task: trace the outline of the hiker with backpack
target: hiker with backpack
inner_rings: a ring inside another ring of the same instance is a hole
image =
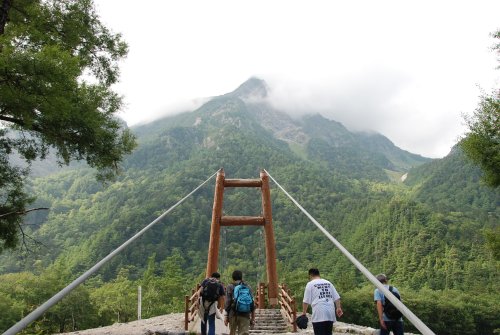
[[[199,291],[200,301],[200,306],[199,313],[201,320],[201,335],[207,335],[207,322],[208,324],[208,335],[215,335],[215,318],[218,313],[218,300],[225,295],[223,286],[220,282],[220,275],[218,272],[214,272],[210,277],[206,279],[201,283]]]
[[[402,314],[392,303],[389,299],[385,299],[384,295],[379,289],[375,289],[374,294],[374,300],[376,304],[376,307],[378,314],[380,326],[380,335],[389,335],[392,330],[394,335],[404,335],[404,327],[403,323]],[[387,276],[384,274],[380,274],[375,277],[388,289],[388,290],[400,300],[401,300],[400,294],[396,287],[389,286]]]
[[[235,270],[232,274],[233,283],[228,285],[226,294],[225,303],[226,317],[224,322],[226,326],[229,324],[230,331],[230,335],[248,335],[249,333],[250,325],[253,325],[255,321],[255,314],[254,312],[255,308],[251,288],[243,282],[243,275],[241,271]]]
[[[340,301],[340,296],[331,282],[320,277],[320,271],[316,268],[312,268],[308,270],[309,280],[305,288],[303,300],[303,318],[305,318],[308,307],[310,304],[312,308],[312,322],[314,333],[316,335],[332,335],[333,323],[336,322],[336,316],[340,318],[343,314]]]

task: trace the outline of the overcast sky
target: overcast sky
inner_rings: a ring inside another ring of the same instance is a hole
[[[121,63],[121,82],[114,88],[125,97],[126,107],[121,115],[130,126],[185,109],[194,109],[199,98],[221,95],[231,91],[253,75],[263,79],[270,85],[272,103],[292,113],[319,112],[329,118],[339,121],[352,130],[375,130],[385,135],[403,149],[429,157],[444,157],[464,132],[463,113],[471,114],[477,105],[480,88],[488,92],[500,85],[500,71],[495,69],[499,64],[491,48],[495,40],[489,34],[500,28],[500,1],[304,1],[282,0],[222,1],[96,0],[97,10],[106,26],[116,33],[121,33],[130,46],[129,56]]]

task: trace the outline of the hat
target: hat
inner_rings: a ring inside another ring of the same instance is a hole
[[[295,321],[297,325],[300,329],[306,329],[308,324],[308,317],[305,315],[299,315],[301,316],[297,317],[296,321]]]

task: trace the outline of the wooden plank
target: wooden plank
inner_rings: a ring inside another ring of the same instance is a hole
[[[224,183],[224,187],[256,187],[260,188],[262,184],[262,183],[261,179],[225,179]]]
[[[223,216],[220,221],[220,226],[263,226],[265,225],[265,221],[263,217],[243,216]]]

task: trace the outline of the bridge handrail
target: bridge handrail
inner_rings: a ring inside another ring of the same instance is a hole
[[[435,335],[435,333],[429,328],[397,298],[367,269],[346,249],[317,221],[270,175],[266,170],[264,170],[274,182],[303,213],[314,223],[349,260],[352,264],[356,266],[365,277],[383,293],[385,297],[389,299],[403,314],[423,335]]]
[[[89,277],[115,256],[141,236],[155,224],[165,217],[169,213],[193,194],[215,176],[217,172],[213,174],[191,192],[184,197],[136,234],[97,263],[91,268],[79,277],[29,314],[17,323],[3,333],[3,335],[14,335],[21,331],[31,323],[40,317],[43,313],[62,299],[74,289],[85,281]]]
[[[185,324],[185,331],[188,331],[189,323],[190,322],[194,321],[199,309],[199,292],[200,284],[197,284],[195,288],[196,289],[192,289],[192,295],[190,296],[186,295],[185,298],[185,316],[184,320]]]
[[[278,293],[279,302],[280,304],[282,313],[284,314],[288,321],[292,325],[293,332],[297,332],[297,326],[295,322],[297,315],[297,310],[295,298],[290,295],[290,291],[285,284],[282,284],[277,287],[279,288]]]

